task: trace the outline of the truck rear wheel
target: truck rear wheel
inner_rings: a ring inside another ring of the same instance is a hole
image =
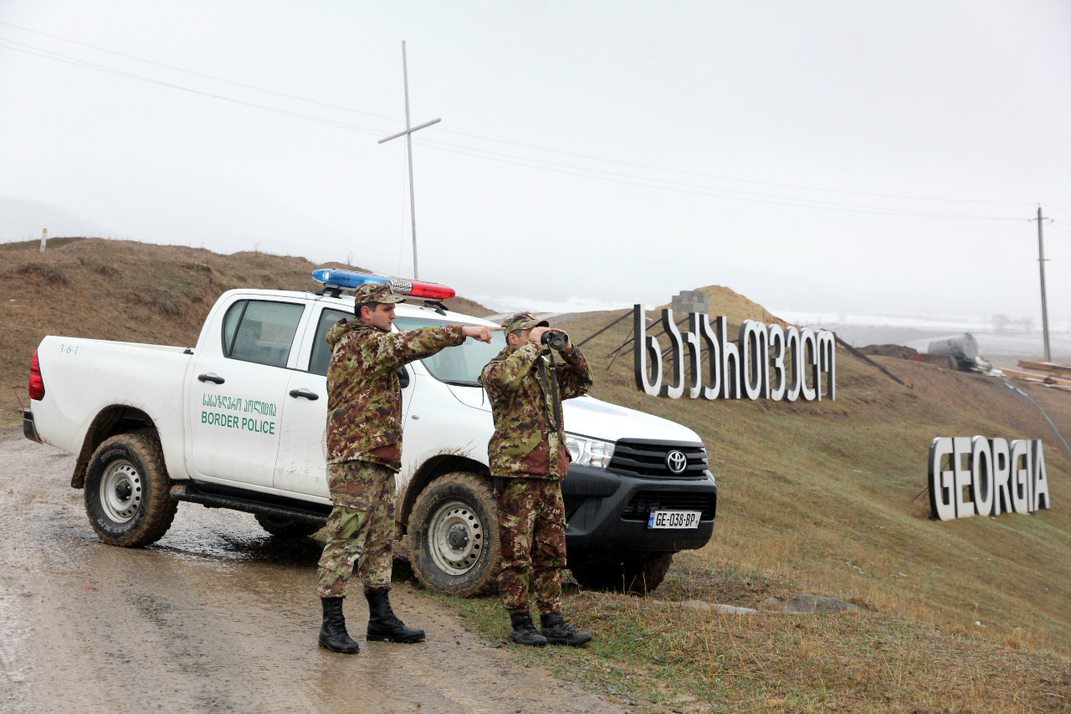
[[[319,530],[322,526],[291,518],[257,513],[255,518],[259,525],[271,535],[281,538],[301,538],[310,536]]]
[[[130,547],[144,546],[161,538],[171,525],[177,508],[177,501],[170,495],[170,482],[159,445],[154,436],[146,433],[127,433],[113,436],[103,442],[96,450],[90,460],[84,485],[85,508],[92,527],[102,541],[111,545]]]
[[[450,473],[436,479],[419,494],[409,518],[408,529],[410,562],[417,578],[427,588],[460,596],[468,596],[485,593],[494,589],[500,562],[500,549],[497,530],[497,513],[492,489],[485,478],[472,473]]]
[[[575,566],[569,564],[574,576],[579,584],[587,589],[619,592],[627,594],[644,595],[656,589],[663,581],[672,563],[673,553],[658,553],[641,556],[582,563]]]

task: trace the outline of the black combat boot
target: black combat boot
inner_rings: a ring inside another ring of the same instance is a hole
[[[323,620],[319,638],[319,645],[331,651],[348,654],[354,654],[359,652],[359,644],[349,636],[346,629],[342,606],[343,602],[343,597],[332,597],[330,598],[322,598]]]
[[[530,613],[526,612],[512,612],[511,617],[512,630],[508,635],[510,640],[516,643],[524,645],[541,647],[546,645],[548,640],[535,629]]]
[[[570,624],[566,622],[561,613],[554,612],[541,614],[542,634],[550,644],[565,644],[575,646],[584,645],[592,639],[592,635],[588,632],[578,630]]]
[[[425,632],[421,629],[409,628],[394,614],[388,598],[389,587],[364,589],[369,606],[369,618],[366,639],[370,641],[390,641],[402,643],[413,643],[425,641]]]

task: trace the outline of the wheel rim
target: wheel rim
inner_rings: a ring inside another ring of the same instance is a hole
[[[101,480],[99,493],[101,505],[108,518],[117,523],[124,523],[133,519],[139,508],[143,495],[142,475],[130,461],[118,460],[109,464]]]
[[[476,512],[468,505],[460,501],[451,501],[440,507],[431,518],[428,534],[428,542],[430,554],[437,568],[450,575],[457,576],[466,574],[476,565],[483,551],[484,535],[484,526]]]

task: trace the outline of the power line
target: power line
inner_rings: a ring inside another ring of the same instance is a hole
[[[959,203],[984,203],[1021,206],[1033,204],[1029,201],[1011,201],[1005,200],[942,198],[847,190],[735,177],[663,167],[559,150],[453,130],[443,129],[443,133],[449,133],[487,141],[517,146],[534,150],[559,154],[596,161],[670,173],[674,173],[718,180],[755,184],[822,192],[883,198]]]
[[[419,143],[430,148],[496,162],[620,184],[713,198],[719,198],[771,205],[837,210],[860,213],[914,217],[995,221],[1024,221],[1021,217],[988,216],[879,208],[849,204],[842,204],[766,194],[725,190],[675,182],[566,165],[472,148],[460,148],[438,142],[424,140]]]
[[[882,215],[947,219],[999,221],[1018,221],[1024,219],[1001,216],[989,216],[879,207],[712,187],[533,158],[467,146],[428,141],[422,143],[433,149],[521,167],[570,175],[619,184],[699,196],[789,207],[821,209]],[[0,49],[5,49],[142,82],[148,83],[341,129],[375,135],[382,132],[320,116],[293,111],[205,91],[99,64],[6,38],[0,37]],[[273,91],[139,58],[114,51],[118,55],[173,69],[291,98],[354,111],[349,109]],[[838,193],[890,197],[894,195],[830,190]],[[671,172],[700,176],[710,176],[694,172],[666,170]],[[640,166],[644,165],[606,160],[611,163]],[[770,182],[752,182],[770,185],[792,186]],[[528,147],[563,154],[571,153]],[[0,20],[0,24],[19,26]],[[86,45],[106,52],[111,51]],[[604,159],[586,157],[598,161]]]
[[[94,70],[125,78],[162,86],[215,99],[326,125],[372,135],[379,135],[378,131],[317,116],[291,111],[201,90],[149,77],[86,61],[28,45],[23,43],[0,37],[0,48],[23,53],[71,65]]]
[[[460,147],[439,142],[420,142],[430,148],[492,161],[626,185],[694,195],[789,207],[820,208],[858,213],[935,218],[981,220],[1023,220],[1015,218],[942,213],[938,212],[886,209],[765,194],[718,189],[677,182],[551,162],[467,147]],[[315,123],[377,136],[381,132],[326,118],[292,111],[204,91],[90,62],[1,37],[0,48],[23,53],[67,64],[233,103]]]
[[[396,123],[398,118],[358,110],[348,107],[275,90],[181,67],[94,45],[54,34],[44,32],[6,21],[0,19],[0,25],[4,25],[35,34],[97,51],[172,70],[248,89],[259,91],[281,97],[339,110],[363,115]]]
[[[935,202],[962,203],[985,203],[997,205],[1034,205],[1032,201],[1015,201],[984,199],[946,198],[848,190],[719,175],[657,166],[566,151],[444,128],[442,132],[495,143],[515,146],[541,152],[636,168],[717,180],[837,194]],[[398,118],[364,111],[345,106],[280,91],[137,56],[31,28],[0,19],[0,24],[30,33],[124,58],[204,78],[293,100],[385,120],[395,123]],[[281,113],[286,111],[177,86],[176,88]],[[312,120],[322,124],[334,121],[317,117]],[[458,150],[481,151],[467,147],[455,146]],[[174,86],[154,79],[143,80]],[[291,113],[287,115],[303,118],[308,116]],[[339,122],[340,128],[353,128]],[[371,132],[365,129],[355,129],[359,131]],[[79,62],[74,57],[68,60]],[[120,70],[106,70],[118,73]]]

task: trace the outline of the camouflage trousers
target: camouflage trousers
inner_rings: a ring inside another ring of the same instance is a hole
[[[496,494],[502,562],[498,580],[500,597],[506,609],[512,612],[526,612],[530,610],[529,600],[531,592],[541,613],[561,612],[562,572],[566,565],[565,510],[559,481],[550,478],[501,478],[503,486]]]
[[[318,593],[321,598],[345,596],[345,586],[359,558],[358,573],[365,587],[389,586],[391,581],[392,549],[394,533],[395,493],[394,473],[389,467],[367,462],[349,461],[328,465],[328,482],[333,504],[325,529],[328,539],[318,564]]]

